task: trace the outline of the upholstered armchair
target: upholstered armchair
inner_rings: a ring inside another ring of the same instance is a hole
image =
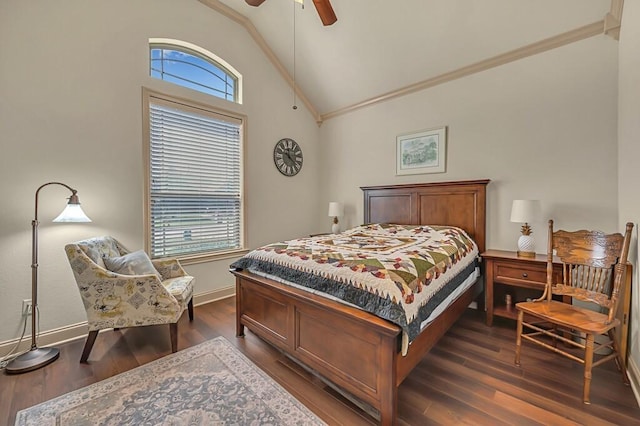
[[[177,352],[177,322],[187,307],[190,320],[193,320],[193,295],[194,277],[188,275],[176,259],[150,260],[143,251],[131,252],[110,236],[103,236],[67,244],[65,250],[75,277],[87,315],[89,331],[80,362],[86,362],[91,351],[99,330],[111,328],[116,329],[130,327],[163,324],[169,324],[172,352]]]

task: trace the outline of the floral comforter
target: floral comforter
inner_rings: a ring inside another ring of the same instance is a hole
[[[474,241],[460,228],[443,226],[422,226],[383,224],[372,224],[357,227],[339,234],[331,234],[276,243],[264,246],[252,251],[231,265],[234,269],[247,269],[258,274],[271,276],[331,295],[399,325],[403,331],[403,353],[408,345],[420,332],[420,325],[440,302],[446,298],[475,269],[478,250]]]

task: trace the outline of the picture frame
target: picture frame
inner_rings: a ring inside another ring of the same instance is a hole
[[[431,129],[409,134],[399,135],[396,139],[396,175],[404,175],[434,173],[442,173],[446,171],[446,164],[447,126]]]

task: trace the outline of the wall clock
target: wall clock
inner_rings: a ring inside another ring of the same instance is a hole
[[[293,139],[285,138],[278,141],[275,146],[273,154],[275,166],[284,176],[294,176],[301,170],[303,163],[303,155],[300,146]]]

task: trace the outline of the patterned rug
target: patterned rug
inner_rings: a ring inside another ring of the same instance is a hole
[[[17,414],[16,425],[216,425],[325,425],[322,421],[234,347],[222,336],[167,356],[145,365],[21,411]]]

